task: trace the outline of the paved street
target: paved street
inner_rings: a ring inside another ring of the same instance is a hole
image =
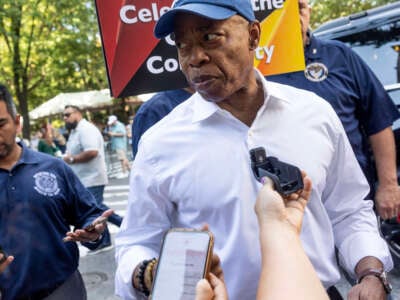
[[[91,255],[87,248],[80,246],[81,259],[80,262],[80,270],[83,276],[88,292],[88,300],[102,300],[121,299],[118,297],[114,296],[114,279],[115,269],[114,248],[107,251]],[[111,179],[109,185],[105,188],[104,199],[105,203],[123,217],[125,215],[128,193],[128,178],[123,179]],[[118,229],[115,225],[109,223],[109,228],[113,238]]]
[[[81,255],[80,270],[83,275],[88,292],[88,300],[114,300],[121,298],[114,296],[114,276],[115,268],[114,249],[96,254],[89,254],[86,248],[80,246]],[[106,204],[115,210],[119,214],[124,216],[127,202],[128,190],[128,178],[123,179],[111,179],[110,184],[106,187],[105,194],[105,200]],[[394,288],[393,299],[400,299],[400,270],[394,270],[389,274]],[[344,279],[338,286],[343,295],[345,295],[350,286]],[[109,224],[110,230],[113,236],[118,229],[115,225]]]

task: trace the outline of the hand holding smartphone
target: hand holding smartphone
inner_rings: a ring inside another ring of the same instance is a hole
[[[106,223],[108,219],[107,217],[99,216],[101,217],[97,218],[94,222],[87,226],[83,228],[85,230],[89,232],[91,232],[95,230],[96,225],[103,224],[101,223]]]
[[[96,219],[90,224],[83,228],[86,232],[94,232],[97,225],[102,224],[103,224],[107,223],[108,217],[101,216]],[[63,238],[64,243],[65,242],[68,242],[73,241],[69,235]],[[68,235],[68,233],[66,234]]]
[[[212,233],[208,231],[204,231],[188,229],[171,229],[166,234],[164,238],[153,284],[151,296],[152,300],[172,299],[187,300],[191,300],[195,299],[195,291],[197,282],[208,274],[212,257],[212,252],[214,241]]]

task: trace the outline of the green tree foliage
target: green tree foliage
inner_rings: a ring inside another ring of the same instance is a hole
[[[378,6],[394,2],[397,0],[347,0],[343,1],[333,0],[310,0],[309,2],[312,8],[311,21],[311,27],[314,28],[327,21],[355,13]]]
[[[18,108],[24,119],[23,137],[29,138],[30,132],[28,111],[34,107],[61,92],[69,92],[104,88],[107,85],[102,51],[95,10],[93,1],[86,1],[70,0],[66,1],[46,0],[0,0],[0,82],[6,83],[11,89],[17,101]]]

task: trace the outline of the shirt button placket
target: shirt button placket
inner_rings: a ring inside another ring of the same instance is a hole
[[[251,128],[248,130],[247,139],[247,145],[249,149],[253,148],[254,146],[254,133],[252,129]]]
[[[14,190],[16,189],[14,185],[12,185],[13,183],[12,184],[13,173],[11,172],[9,173],[10,181],[9,182],[10,188],[12,191],[16,191]]]

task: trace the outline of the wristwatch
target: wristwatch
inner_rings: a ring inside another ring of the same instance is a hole
[[[366,276],[370,276],[371,275],[377,277],[381,282],[387,294],[390,294],[392,290],[392,287],[388,280],[387,275],[387,273],[383,270],[378,269],[374,269],[370,268],[363,271],[361,273],[358,277],[357,282],[357,284],[361,283],[361,282]]]
[[[70,164],[74,163],[74,159],[73,156],[70,156],[69,158],[69,162]]]

